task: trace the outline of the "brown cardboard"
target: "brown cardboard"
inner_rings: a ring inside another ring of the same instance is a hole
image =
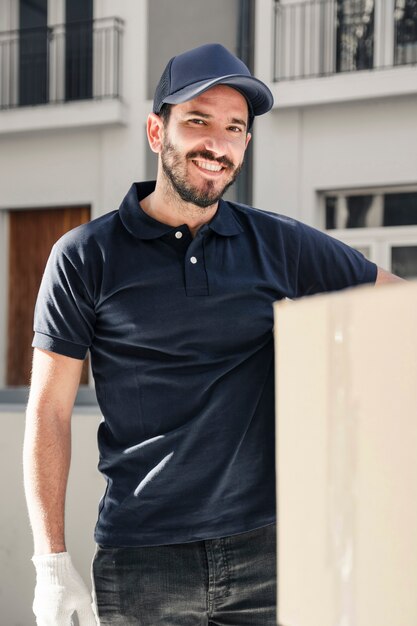
[[[365,287],[275,304],[278,540],[278,623],[283,626],[417,626],[417,282],[377,287]]]

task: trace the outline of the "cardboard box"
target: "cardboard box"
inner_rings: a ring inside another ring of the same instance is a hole
[[[379,287],[365,287],[275,304],[278,546],[278,623],[282,626],[417,626],[417,282]]]

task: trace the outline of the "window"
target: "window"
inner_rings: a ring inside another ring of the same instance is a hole
[[[326,196],[325,202],[326,220],[326,229],[345,228],[355,228],[401,226],[417,225],[417,191],[397,193],[389,192],[381,194],[343,194]]]
[[[66,26],[65,49],[65,100],[69,100],[92,99],[93,47],[93,4],[92,0],[66,0]]]
[[[337,26],[336,49],[336,72],[366,69],[373,68],[374,27],[374,0],[338,0],[337,5]]]
[[[393,189],[357,191],[330,192],[324,193],[324,217],[325,227],[330,234],[350,245],[381,266],[404,278],[417,278],[417,188]]]
[[[20,31],[19,50],[19,102],[21,106],[41,104],[48,101],[48,73],[47,69],[48,57],[47,0],[20,0],[19,9],[19,27]]]
[[[394,15],[395,23],[395,57],[394,61],[396,65],[417,63],[417,0],[395,0],[395,11]]]
[[[117,97],[119,93],[119,76],[121,21],[116,18],[104,19],[96,22],[95,29],[93,18],[93,0],[59,0],[59,10],[47,0],[16,0],[16,14],[18,8],[18,33],[13,30],[3,33],[0,43],[0,73],[3,79],[0,83],[0,105],[5,108],[93,98],[93,91],[95,97]],[[59,23],[51,23],[51,15],[48,6],[54,9],[53,13],[60,16]],[[95,75],[95,88],[93,89],[93,56],[96,56],[94,69]]]
[[[391,266],[392,272],[404,278],[409,279],[417,277],[417,245],[410,246],[406,245],[398,246],[391,246]]]

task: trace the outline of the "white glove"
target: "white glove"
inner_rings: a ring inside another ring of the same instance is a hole
[[[37,626],[72,626],[73,623],[71,617],[75,611],[77,613],[79,626],[97,626],[98,622],[94,614],[91,596],[81,577],[73,566],[70,555],[66,552],[34,556],[32,560],[36,569],[37,579],[33,607],[33,611],[36,617]]]

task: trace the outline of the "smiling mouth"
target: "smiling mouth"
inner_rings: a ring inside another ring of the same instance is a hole
[[[194,158],[192,161],[200,170],[204,170],[206,172],[212,173],[216,174],[219,173],[225,169],[225,167],[217,162],[196,160]]]

